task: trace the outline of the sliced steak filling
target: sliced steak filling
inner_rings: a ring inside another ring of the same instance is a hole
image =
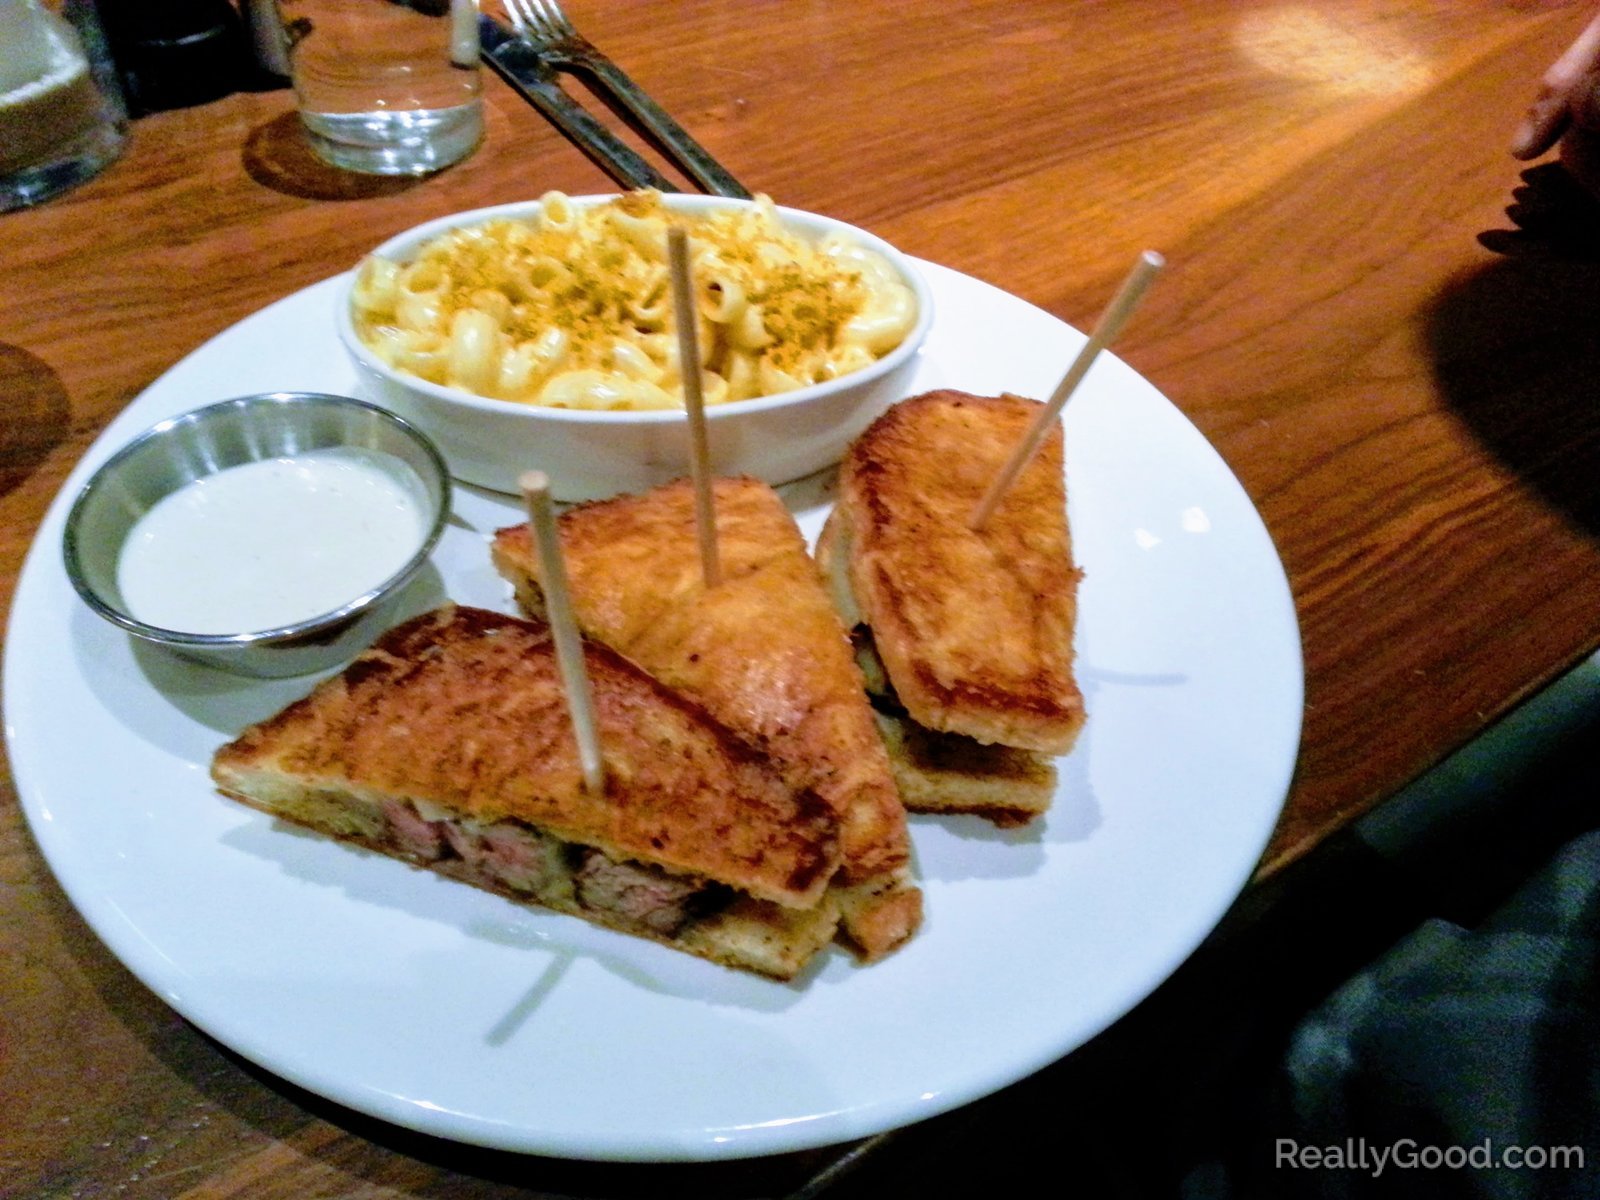
[[[426,817],[407,801],[385,800],[382,804],[389,844],[410,860],[422,865],[447,864],[449,874],[493,888],[526,894],[546,902],[574,903],[624,926],[665,937],[672,937],[693,919],[724,909],[734,898],[734,892],[725,886],[676,875],[646,864],[614,861],[600,850],[562,841],[510,820],[480,825]]]
[[[693,919],[727,905],[734,894],[726,887],[674,875],[650,865],[614,861],[598,850],[587,850],[574,878],[576,900],[583,908],[606,914],[623,923],[670,938]]]

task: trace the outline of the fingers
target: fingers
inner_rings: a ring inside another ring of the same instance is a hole
[[[1570,120],[1570,114],[1567,94],[1563,91],[1557,91],[1545,86],[1531,106],[1511,141],[1510,152],[1516,159],[1530,159],[1544,153],[1553,146],[1565,130]]]
[[[1598,14],[1547,71],[1541,82],[1541,89],[1511,141],[1510,151],[1515,158],[1524,159],[1535,157],[1551,148],[1561,137],[1572,120],[1575,103],[1583,108],[1585,117],[1599,101],[1594,93],[1596,79],[1600,77],[1600,19]]]
[[[1597,15],[1546,73],[1545,84],[1557,88],[1569,88],[1582,78],[1600,68],[1600,15]]]
[[[1571,104],[1573,124],[1561,141],[1561,161],[1571,175],[1596,198],[1600,200],[1600,72],[1590,77],[1580,93]]]
[[[1577,83],[1568,107],[1574,123],[1577,127],[1600,133],[1600,66]]]

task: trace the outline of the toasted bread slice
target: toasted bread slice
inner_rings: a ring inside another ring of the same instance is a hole
[[[587,793],[548,626],[481,610],[449,606],[394,628],[347,668],[277,715],[249,729],[215,754],[211,773],[222,792],[273,814],[512,897],[540,904],[731,965],[787,979],[835,935],[838,908],[824,892],[839,866],[836,816],[824,800],[791,784],[697,706],[603,645],[585,644],[607,781],[603,796]]]
[[[940,390],[908,399],[890,408],[854,442],[840,466],[840,498],[830,519],[823,555],[841,562],[855,616],[866,622],[897,700],[920,726],[985,742],[1051,754],[1069,751],[1084,721],[1084,702],[1073,674],[1073,639],[1079,571],[1073,566],[1065,506],[1062,438],[1059,426],[1049,434],[981,531],[971,531],[966,521],[1040,409],[1039,403],[1013,396],[985,397]]]
[[[713,488],[723,580],[713,589],[704,588],[694,521],[694,494],[689,481],[679,481],[646,493],[583,505],[564,513],[558,522],[574,610],[585,633],[615,648],[671,687],[682,691],[779,766],[796,786],[811,788],[839,815],[843,871],[836,890],[848,938],[867,959],[881,955],[910,936],[921,921],[921,893],[911,881],[905,816],[840,618],[825,593],[795,522],[771,487],[752,479],[719,479]],[[514,584],[518,602],[532,614],[543,609],[534,550],[526,525],[499,530],[491,549],[497,569]]]

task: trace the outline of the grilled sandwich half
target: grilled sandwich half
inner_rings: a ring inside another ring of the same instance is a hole
[[[831,807],[810,791],[796,788],[705,711],[602,645],[585,644],[606,778],[603,796],[587,793],[548,625],[452,605],[394,628],[344,670],[274,717],[248,729],[214,755],[212,776],[223,793],[276,816],[512,898],[548,907],[725,964],[788,979],[835,936],[839,911],[827,888],[840,866],[836,818]]]
[[[730,730],[773,760],[795,786],[812,790],[832,806],[839,818],[842,868],[829,894],[841,909],[845,939],[863,959],[876,959],[911,937],[922,919],[922,895],[912,879],[905,814],[845,630],[809,557],[802,534],[777,494],[763,482],[745,478],[715,480],[713,491],[722,579],[710,590],[703,585],[691,483],[682,480],[645,493],[577,506],[560,516],[559,528],[574,610],[584,633],[617,649],[663,682],[695,699]],[[544,610],[536,556],[526,525],[499,530],[491,551],[498,570],[513,583],[519,603],[532,614]]]
[[[819,540],[818,561],[853,635],[905,804],[913,811],[973,812],[1004,826],[1025,823],[1047,809],[1055,793],[1054,757],[1071,750],[1086,716],[1073,668],[1078,583],[1066,513],[1062,434],[1058,423],[980,531],[972,531],[966,521],[1042,407],[1028,399],[937,390],[893,405],[853,443],[841,464],[838,501]]]

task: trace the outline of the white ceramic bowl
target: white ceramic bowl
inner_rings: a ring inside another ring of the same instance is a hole
[[[532,467],[546,472],[556,499],[574,501],[641,491],[689,473],[687,418],[681,410],[626,412],[555,409],[481,397],[393,370],[372,353],[355,333],[348,285],[342,294],[337,315],[339,337],[357,367],[366,396],[417,425],[436,443],[457,479],[501,492],[517,493],[517,476]],[[838,462],[848,444],[890,404],[904,396],[934,315],[930,289],[909,259],[878,237],[833,219],[787,208],[777,209],[787,227],[813,240],[840,231],[887,258],[913,291],[919,311],[914,327],[900,346],[869,367],[839,379],[773,396],[707,406],[707,432],[712,471],[721,475],[751,475],[776,485],[806,476]],[[448,230],[497,218],[526,218],[539,210],[538,201],[472,210],[431,221],[389,239],[372,253],[405,262],[422,243]],[[743,205],[750,202],[701,195],[667,194],[663,201],[675,210],[695,212]],[[613,196],[574,197],[576,204],[602,203]]]

